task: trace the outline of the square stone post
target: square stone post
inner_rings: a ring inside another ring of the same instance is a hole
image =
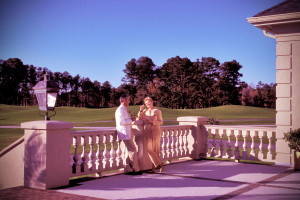
[[[71,172],[69,152],[71,142],[70,131],[74,124],[68,122],[54,121],[33,121],[31,122],[26,122],[21,124],[21,128],[25,129],[24,140],[24,186],[32,188],[45,189],[58,187],[68,185]]]
[[[276,98],[277,96],[276,105],[276,126],[277,124],[276,133],[276,165],[293,165],[294,161],[293,157],[294,155],[291,150],[288,146],[288,143],[283,140],[284,133],[288,132],[292,130],[300,128],[300,92],[299,88],[300,84],[300,77],[299,79],[300,71],[300,28],[298,23],[298,28],[295,28],[291,25],[285,27],[285,31],[282,31],[282,27],[274,27],[275,34],[277,31],[276,38],[277,43],[276,48],[276,53],[277,57],[276,64],[277,71],[276,76],[277,87],[276,88]],[[292,29],[293,34],[285,33]]]
[[[179,123],[179,125],[193,125],[192,132],[192,136],[188,141],[189,144],[192,144],[192,150],[191,155],[192,159],[198,160],[199,159],[206,158],[207,155],[208,133],[204,125],[206,125],[208,121],[208,117],[194,116],[186,116],[182,117],[178,117],[177,120]]]

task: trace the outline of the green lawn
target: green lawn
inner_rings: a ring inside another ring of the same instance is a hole
[[[24,135],[24,130],[20,129],[16,129],[0,128],[0,151],[17,140]]]
[[[196,116],[213,117],[219,120],[234,119],[267,119],[271,118],[275,119],[275,115],[276,113],[275,109],[260,108],[244,106],[232,105],[201,109],[176,109],[158,108],[162,110],[163,118],[166,120],[176,120],[177,117],[182,116]],[[110,121],[114,120],[114,113],[117,108],[105,108],[99,109],[83,108],[63,107],[59,107],[55,109],[57,114],[53,117],[51,117],[51,120],[57,120],[71,122],[82,122],[105,121]],[[4,105],[0,103],[0,125],[18,125],[23,122],[30,121],[39,120],[43,120],[43,117],[39,116],[39,111],[37,106],[29,107]],[[130,106],[129,110],[132,115],[137,115],[140,106]],[[255,124],[260,123],[259,120],[255,122]],[[248,123],[252,124],[251,120]]]
[[[173,109],[159,108],[162,112],[164,120],[174,120],[164,122],[164,125],[168,125],[179,124],[175,121],[178,116],[201,116],[213,118],[217,120],[236,119],[259,119],[255,121],[222,121],[221,124],[235,125],[248,124],[275,124],[275,116],[276,112],[275,109],[260,108],[254,107],[231,105],[224,106],[202,109]],[[55,120],[73,122],[75,126],[115,126],[115,122],[95,122],[98,121],[113,121],[116,108],[110,108],[96,109],[84,108],[62,107],[55,108],[57,114],[50,120]],[[37,106],[26,106],[28,107],[20,106],[13,106],[0,104],[0,126],[11,125],[20,125],[20,123],[28,121],[43,120],[43,117],[39,116],[39,110]],[[23,135],[23,129],[0,129],[0,150],[19,138]],[[137,115],[140,106],[130,106],[129,110],[132,115]],[[270,120],[263,120],[265,119],[272,119]],[[80,122],[87,122],[85,123],[78,123]]]

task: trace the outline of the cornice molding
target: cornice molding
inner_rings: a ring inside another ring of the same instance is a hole
[[[300,12],[297,12],[293,13],[282,14],[263,16],[257,17],[253,17],[247,18],[248,22],[252,24],[257,27],[267,31],[270,31],[274,25],[287,24],[296,23],[300,23]]]

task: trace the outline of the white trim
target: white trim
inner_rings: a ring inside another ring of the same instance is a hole
[[[288,21],[286,20],[298,22],[300,19],[300,12],[294,12],[296,13],[292,13],[282,14],[272,15],[257,17],[253,17],[247,18],[248,22],[252,24],[264,23],[273,24],[277,24],[276,21]]]

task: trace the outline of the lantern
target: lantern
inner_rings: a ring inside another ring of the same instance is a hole
[[[46,111],[45,121],[46,120],[50,120],[50,117],[54,116],[57,113],[54,110],[58,91],[59,91],[59,87],[58,84],[53,81],[50,81],[50,76],[47,74],[44,75],[44,79],[43,81],[39,81],[33,88],[37,98],[39,106],[39,109],[42,111]],[[48,116],[48,111],[54,111],[54,113],[54,115]]]

